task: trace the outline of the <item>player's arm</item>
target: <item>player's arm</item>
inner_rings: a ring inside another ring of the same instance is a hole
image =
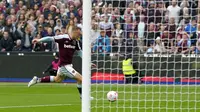
[[[33,39],[32,43],[35,44],[36,43],[43,42],[54,41],[54,37],[46,36],[48,37],[44,37],[40,39]]]
[[[33,42],[34,43],[43,42],[56,41],[62,40],[64,38],[68,38],[68,36],[66,35],[58,35],[56,36],[50,36],[44,37],[40,39],[33,39],[32,43]]]

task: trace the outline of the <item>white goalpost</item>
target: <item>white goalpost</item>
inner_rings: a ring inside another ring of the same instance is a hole
[[[91,85],[91,50],[90,37],[91,21],[91,7],[92,1],[90,0],[83,0],[83,30],[82,28],[83,36],[83,43],[82,60],[82,73],[83,77],[82,82],[82,112],[90,112],[91,102],[90,103]]]

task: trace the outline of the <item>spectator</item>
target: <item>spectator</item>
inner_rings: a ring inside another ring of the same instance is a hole
[[[112,14],[112,20],[110,20],[114,23],[116,23],[120,22],[120,12],[119,8],[114,8],[114,10]],[[97,15],[96,17],[98,17]]]
[[[113,10],[113,8],[112,4],[108,4],[108,8],[107,9],[108,15],[111,15]]]
[[[15,33],[16,29],[14,25],[13,26],[12,21],[9,17],[9,19],[7,19],[5,29],[3,29],[9,32],[9,35],[12,39],[14,42],[16,40]]]
[[[0,2],[0,12],[1,12],[5,13],[6,9],[6,5],[2,2]]]
[[[107,36],[105,31],[101,31],[100,34],[100,35],[97,39],[94,45],[92,52],[96,52],[105,54],[110,53],[111,48],[109,47],[111,47],[110,44],[110,38]]]
[[[37,23],[36,27],[37,25],[37,27],[41,25],[43,28],[44,26],[44,22],[45,24],[44,19],[43,17],[39,17]],[[41,15],[40,14],[40,16],[41,16]]]
[[[126,53],[132,53],[130,54],[135,53],[138,51],[137,43],[137,40],[133,32],[129,32],[129,35],[127,39],[123,39],[122,45],[125,52]]]
[[[169,18],[173,18],[171,17],[175,18],[175,23],[178,24],[179,20],[179,19],[181,8],[177,5],[177,1],[176,0],[172,0],[172,4],[171,5],[167,7],[167,10]]]
[[[133,10],[131,8],[127,8],[124,12],[124,17],[123,18],[125,21],[128,17],[129,18],[134,21],[135,20],[136,20],[135,14]]]
[[[36,26],[36,24],[37,24],[35,20],[35,16],[32,14],[31,13],[30,18],[27,22],[27,23],[33,25],[31,26]]]
[[[16,1],[15,0],[11,0],[9,4],[9,7],[7,8],[16,8],[15,10],[17,11],[17,6]]]
[[[120,40],[120,39],[115,36],[113,36],[111,42],[112,42],[111,46],[112,44],[112,53],[116,53],[119,52]]]
[[[166,28],[167,27],[163,24],[158,24],[157,29],[158,29],[157,36],[161,36],[160,37],[162,36],[164,31]]]
[[[132,32],[133,25],[132,18],[131,17],[127,17],[124,24],[124,29],[123,27],[124,31],[124,37],[127,38],[128,38],[129,31],[130,32]]]
[[[16,15],[16,12],[14,8],[11,8],[9,13],[10,17],[12,15]]]
[[[138,38],[138,45],[139,47],[141,52],[143,52],[144,40],[146,30],[146,26],[144,22],[144,18],[145,20],[144,15],[141,15],[140,18],[140,22],[138,24],[138,31],[137,29],[138,33],[138,36],[137,34]]]
[[[102,8],[102,12],[103,12],[100,16],[101,20],[104,21],[105,21],[105,19],[106,17],[108,22],[109,21],[110,23],[111,17],[113,15],[109,14],[107,6],[106,6]]]
[[[198,3],[200,1],[196,0],[191,0],[189,1],[191,12],[191,16],[196,16],[198,12],[197,11],[198,6],[199,8]]]
[[[147,9],[147,19],[148,23],[155,22],[155,7],[156,3],[152,1],[151,2],[150,0],[149,5]]]
[[[35,11],[32,12],[35,12],[36,18],[37,16],[37,20],[39,20],[40,16],[41,15],[42,15],[41,11],[39,10]],[[44,18],[45,16],[46,12],[45,14],[44,12]]]
[[[189,36],[186,32],[183,34],[183,38],[181,40],[180,38],[180,42],[179,40],[177,44],[178,48],[177,49],[178,53],[180,53],[184,54],[189,53],[191,45],[191,41],[189,40]]]
[[[173,40],[174,40],[172,36],[169,32],[170,31],[165,30],[161,36],[161,38],[164,43],[164,45],[166,49],[171,49],[171,48],[173,45]]]
[[[91,38],[91,45],[93,46],[96,41],[97,38],[99,37],[100,33],[98,26],[98,23],[94,21],[92,23]]]
[[[160,37],[157,37],[155,43],[154,47],[153,48],[153,52],[156,53],[161,53],[166,52],[166,50],[163,42],[162,42]]]
[[[197,43],[196,41],[196,46],[193,46],[192,49],[192,53],[195,54],[200,54],[200,39],[198,39]]]
[[[68,24],[69,19],[68,21],[67,16],[68,15],[63,15],[61,19],[62,21],[63,26],[66,27]]]
[[[50,26],[53,30],[55,26],[55,24],[54,20],[49,20],[49,28]]]
[[[196,32],[197,30],[197,23],[196,19],[193,19],[191,23],[190,23],[185,27],[185,31],[189,34],[192,34]]]
[[[32,52],[39,51],[44,51],[44,43],[35,43],[34,45],[33,43],[33,47]],[[42,35],[38,33],[38,34],[34,37],[38,39],[43,38],[40,36]]]
[[[13,45],[13,41],[11,37],[10,36],[8,31],[4,31],[3,36],[3,38],[1,38],[0,43],[0,50],[3,52],[8,51],[12,51]]]
[[[165,17],[164,19],[166,11],[166,9],[165,4],[162,2],[156,2],[158,3],[155,11],[155,15],[156,19],[155,20],[156,24],[160,23],[159,24],[163,22],[164,22]]]
[[[183,0],[180,5],[180,6],[182,9],[186,7],[189,7],[190,5],[188,0]]]
[[[12,24],[15,28],[16,30],[17,20],[16,15],[11,15],[10,18],[12,22]]]
[[[66,33],[71,34],[72,28],[75,27],[74,21],[72,20],[70,20],[68,25],[66,27]]]
[[[46,18],[45,21],[47,23],[51,22],[49,21],[53,19],[53,18],[52,14],[48,14],[47,20]]]
[[[146,46],[150,46],[150,43],[154,42],[156,34],[156,30],[155,26],[153,22],[152,21],[149,25],[147,34],[145,40],[146,38]]]
[[[31,8],[33,8],[36,3],[39,7],[41,3],[40,0],[31,0],[30,5]]]
[[[188,23],[189,25],[190,19],[189,15],[184,15],[182,19],[179,24],[179,28],[180,26],[184,26],[185,27]]]
[[[190,14],[189,8],[188,7],[184,7],[182,10],[182,12],[183,14],[181,15],[185,16],[189,16]]]
[[[95,14],[97,17],[100,17],[100,10],[99,6],[95,6],[94,8]]]
[[[114,28],[114,27],[113,23],[108,21],[109,17],[108,19],[108,16],[105,16],[104,19],[105,20],[99,23],[100,30],[105,30],[106,31],[106,35],[109,37],[110,37]]]
[[[0,13],[0,21],[2,24],[3,26],[5,23],[4,24],[5,20],[4,22],[5,18],[5,15],[2,13]]]
[[[12,51],[22,51],[21,42],[22,41],[18,39],[16,42],[16,44],[13,48]]]
[[[72,19],[72,20],[76,17],[74,13],[71,12],[70,14],[70,18],[68,19]]]
[[[134,7],[135,9],[134,4],[133,2],[129,2],[128,7],[129,8],[131,9],[130,14],[133,14],[131,15],[135,16],[135,11]],[[135,18],[135,17],[134,16],[134,18]],[[134,19],[133,18],[133,20],[134,20]]]
[[[185,27],[185,31],[190,35],[191,40],[191,44],[194,45],[196,44],[197,37],[196,33],[197,29],[197,23],[196,19],[193,19],[191,23],[190,23]]]
[[[176,33],[177,25],[175,23],[175,17],[174,19],[173,17],[169,19],[169,23],[167,27],[166,26],[166,30],[170,32],[170,34],[174,40]],[[173,45],[172,44],[172,46],[173,46]]]
[[[18,29],[17,30],[19,33],[21,37],[22,41],[22,50],[25,51],[31,51],[32,49],[32,40],[34,36],[34,32],[36,30],[32,27],[30,26],[32,25],[27,25],[26,27],[24,26],[23,25],[24,29],[22,32],[22,28],[21,30],[23,24],[20,24]]]
[[[77,12],[75,10],[74,5],[70,5],[69,8],[69,12],[67,12],[67,15],[70,19],[72,14],[70,13],[73,13],[75,17],[76,15],[77,17]]]
[[[3,27],[2,22],[0,22],[0,37],[1,37],[2,33],[3,35],[4,29],[4,25]],[[0,38],[0,39],[1,39],[2,38]]]
[[[60,19],[57,19],[56,22],[56,26],[54,27],[54,31],[57,29],[61,30],[62,26],[63,27],[62,23]]]
[[[41,2],[41,6],[39,8],[40,11],[43,12],[45,8],[46,2],[44,0]],[[48,5],[48,4],[47,3],[47,5]]]
[[[144,48],[148,48],[147,49],[146,53],[153,53],[154,43],[155,42],[151,42],[150,45],[150,46]]]
[[[78,25],[79,21],[77,17],[74,17],[73,21],[74,21],[75,26],[78,26],[79,24]]]
[[[113,33],[115,33],[112,35],[118,37],[116,38],[121,38],[123,33],[123,29],[122,31],[121,26],[119,22],[118,24],[117,22],[116,27]]]
[[[177,31],[176,38],[178,37],[182,38],[182,36],[184,32],[184,26],[180,26],[179,28],[178,26],[176,33]]]
[[[61,29],[61,33],[64,34],[66,33],[66,28],[63,26]],[[59,33],[55,33],[55,35],[57,34]]]
[[[52,51],[53,47],[53,43],[51,42],[47,42],[43,43],[43,44],[46,52],[47,51],[48,53],[48,51]],[[54,32],[58,31],[57,30],[61,31],[61,29],[59,28],[55,29],[55,31],[53,32],[52,28],[50,27],[48,27],[47,31],[47,35],[45,36],[54,36],[55,35]],[[56,28],[56,27],[55,26],[55,28]]]
[[[143,21],[145,22],[145,14],[146,14],[145,10],[142,6],[138,5],[138,3],[135,4],[136,6],[135,10],[136,8],[135,13],[137,23],[138,22],[140,22],[140,16],[143,15],[144,16],[143,20],[144,19]]]

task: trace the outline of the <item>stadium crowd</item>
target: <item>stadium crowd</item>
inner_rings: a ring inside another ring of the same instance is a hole
[[[161,53],[165,52],[172,53],[200,53],[200,41],[199,37],[200,32],[198,30],[200,27],[200,16],[198,16],[198,6],[199,4],[197,0],[143,0],[143,3],[139,0],[129,0],[120,2],[115,0],[93,0],[92,16],[91,44],[92,44],[91,49],[94,54],[95,52],[102,53],[114,53],[127,52],[132,53],[136,52]],[[59,32],[66,33],[71,33],[72,28],[76,26],[82,28],[82,0],[1,0],[0,5],[0,51],[4,52],[7,51],[33,51],[31,52],[40,51],[58,51],[57,44],[50,42],[48,43],[32,44],[32,38],[42,38],[46,36],[51,36],[58,35]],[[86,39],[90,37],[82,37]],[[83,39],[80,36],[80,41]]]

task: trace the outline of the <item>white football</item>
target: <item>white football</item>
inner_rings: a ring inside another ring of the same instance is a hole
[[[110,91],[107,93],[107,97],[108,101],[114,102],[115,101],[118,99],[118,93],[114,91]]]

